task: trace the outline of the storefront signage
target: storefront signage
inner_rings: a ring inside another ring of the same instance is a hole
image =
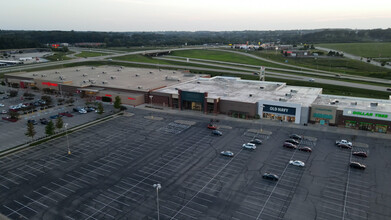
[[[318,118],[328,119],[332,119],[333,117],[333,115],[318,113],[313,113],[313,117]]]
[[[370,111],[357,110],[351,109],[344,109],[343,114],[343,115],[347,116],[351,116],[356,117],[373,119],[378,120],[382,120],[391,121],[391,114],[387,113],[376,112]]]
[[[42,82],[42,85],[53,86],[58,86],[58,84],[54,83],[46,82]]]
[[[296,113],[296,108],[286,107],[281,106],[269,105],[264,104],[263,112],[267,112],[278,113],[288,115],[293,115],[293,117]]]

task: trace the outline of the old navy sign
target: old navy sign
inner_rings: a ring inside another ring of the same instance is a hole
[[[288,107],[279,106],[273,105],[268,105],[264,104],[263,111],[264,112],[276,113],[288,115],[296,115],[296,108]]]
[[[391,114],[389,113],[385,113],[369,111],[362,110],[348,109],[344,109],[343,111],[343,115],[345,116],[349,116],[356,117],[372,119],[379,120],[391,121]]]

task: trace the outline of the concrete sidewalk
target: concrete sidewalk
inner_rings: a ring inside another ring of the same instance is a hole
[[[210,119],[217,119],[221,121],[227,120],[240,122],[252,124],[257,124],[260,126],[264,125],[268,126],[283,127],[296,128],[308,130],[312,130],[328,132],[344,135],[361,136],[374,138],[391,139],[391,134],[376,133],[368,131],[359,130],[332,126],[316,124],[309,124],[306,126],[299,124],[284,122],[276,121],[268,119],[242,119],[230,117],[226,115],[220,114],[215,115],[213,114],[204,114],[198,111],[188,110],[183,110],[181,111],[167,107],[156,106],[156,108],[151,108],[149,104],[144,104],[134,107],[129,107],[128,109],[136,108],[137,109],[141,109],[152,112],[156,112],[187,116],[200,117]]]

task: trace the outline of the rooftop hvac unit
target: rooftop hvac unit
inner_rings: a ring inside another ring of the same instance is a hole
[[[143,87],[141,86],[136,87],[139,89],[143,89]]]
[[[91,67],[91,69],[95,69],[95,67]]]
[[[85,77],[89,75],[85,73],[84,72],[82,76]]]
[[[148,72],[151,74],[153,74],[153,72]]]
[[[166,78],[164,79],[171,81],[181,81],[177,78],[179,77],[170,76],[166,76]]]
[[[378,105],[378,103],[370,103],[370,106],[373,107],[377,107]]]
[[[33,76],[38,76],[38,74],[37,73],[33,73]]]
[[[299,91],[297,90],[291,89],[290,92],[293,93],[297,93]]]
[[[110,78],[113,80],[117,78],[116,76],[111,76]]]
[[[77,69],[76,68],[76,72],[79,72],[81,70]]]
[[[139,77],[139,74],[135,74],[135,77]]]
[[[260,86],[260,89],[264,89],[264,87],[262,86]]]
[[[252,97],[254,95],[250,94],[249,93],[249,97]]]
[[[55,74],[59,74],[60,72],[59,71],[55,71]]]
[[[102,84],[108,84],[108,82],[106,81],[102,81]]]
[[[197,80],[197,84],[200,84],[199,80],[198,82]]]
[[[121,66],[118,68],[123,69],[123,67]]]
[[[357,105],[357,102],[351,102],[351,105]]]
[[[66,78],[63,76],[59,76],[60,81],[61,80],[65,80]]]
[[[102,71],[102,74],[106,74],[108,72]]]
[[[292,94],[290,93],[286,93],[285,96],[288,97],[292,97]]]
[[[87,81],[85,80],[83,80],[83,83],[87,83]]]
[[[41,77],[46,77],[48,75],[44,74],[41,74]]]
[[[120,70],[122,69],[117,69],[118,72],[122,71]]]
[[[175,70],[174,72],[173,70],[173,74],[176,74]]]
[[[95,84],[97,82],[93,80],[89,81],[92,83],[90,84]]]
[[[288,101],[287,100],[283,98],[279,98],[279,101],[284,102]]]

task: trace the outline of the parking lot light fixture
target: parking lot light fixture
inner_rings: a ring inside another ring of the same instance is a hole
[[[66,133],[67,143],[67,145],[68,155],[72,154],[71,153],[69,143],[69,137],[68,139],[67,129],[68,123],[65,123],[64,125]]]
[[[160,220],[159,204],[159,197],[158,193],[160,188],[161,190],[161,184],[157,183],[158,184],[153,184],[153,187],[156,188],[156,192],[157,198],[156,197],[157,210],[157,214],[158,218],[156,219]]]

